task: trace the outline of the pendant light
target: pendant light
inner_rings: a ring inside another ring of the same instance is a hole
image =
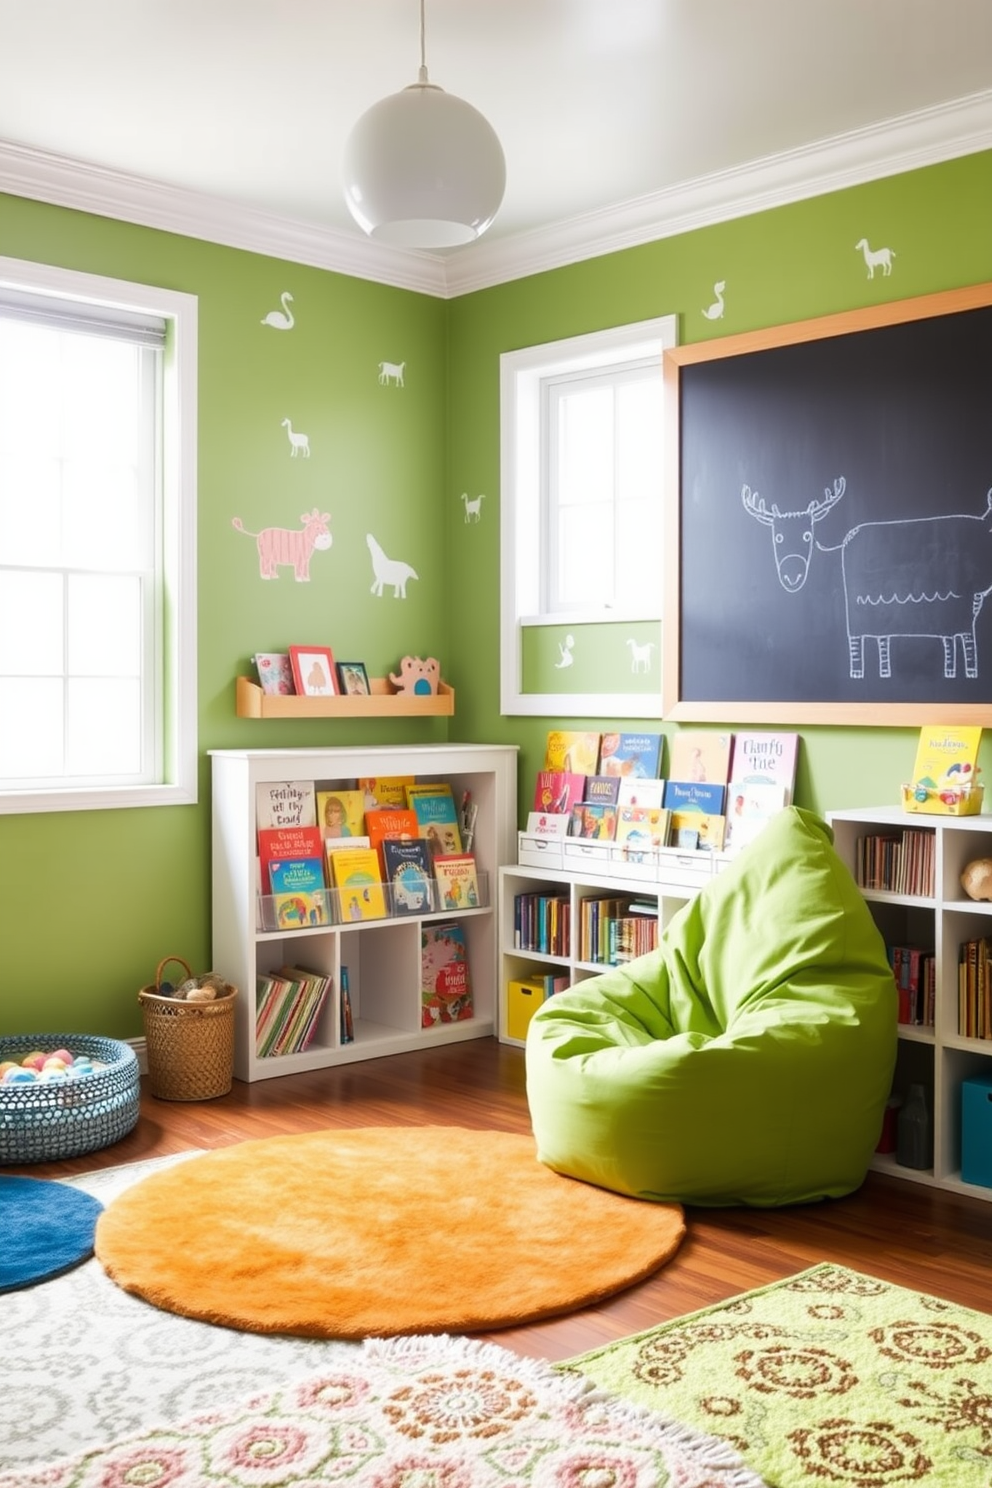
[[[471,243],[489,227],[501,203],[505,187],[505,159],[498,137],[486,119],[474,107],[429,81],[425,58],[424,0],[420,0],[421,63],[417,82],[375,104],[358,119],[345,145],[343,170],[345,198],[352,215],[365,232],[379,241],[410,248],[447,248]]]

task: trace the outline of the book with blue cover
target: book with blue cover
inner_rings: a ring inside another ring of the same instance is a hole
[[[671,810],[680,812],[697,811],[712,815],[721,815],[724,811],[726,787],[722,784],[694,781],[670,780],[666,784],[663,805]]]
[[[603,734],[598,766],[600,775],[641,778],[659,778],[661,771],[661,760],[663,737],[660,732],[618,732]]]

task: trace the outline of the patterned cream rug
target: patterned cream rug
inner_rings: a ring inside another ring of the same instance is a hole
[[[344,1366],[212,1411],[179,1425],[148,1430],[45,1467],[0,1476],[0,1488],[287,1488],[291,1485],[362,1485],[366,1488],[663,1488],[762,1488],[726,1445],[601,1394],[583,1381],[556,1375],[549,1366],[520,1358],[497,1346],[463,1339],[431,1336],[367,1341]]]

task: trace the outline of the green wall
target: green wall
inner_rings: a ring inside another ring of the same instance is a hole
[[[992,279],[992,152],[983,153],[702,229],[468,295],[451,302],[449,317],[450,377],[448,397],[449,452],[453,471],[474,467],[480,491],[499,492],[497,369],[501,352],[670,313],[678,313],[681,345]],[[475,554],[473,562],[457,564],[453,599],[463,621],[452,630],[452,672],[459,680],[459,713],[477,737],[520,743],[521,818],[527,810],[547,731],[562,719],[499,717],[497,605],[498,526],[491,502],[479,527],[453,528],[455,539]],[[899,802],[899,784],[912,771],[917,729],[803,727],[796,801],[817,810]],[[896,251],[892,275],[868,280],[864,259],[854,246],[862,237]],[[713,286],[726,280],[724,317],[711,323],[701,312],[713,302]],[[482,601],[491,624],[470,623],[479,603],[478,573],[486,574]],[[982,767],[992,782],[992,731],[983,738]],[[571,719],[571,726],[606,727],[600,718]],[[622,727],[646,728],[648,720],[613,720]],[[791,725],[785,709],[777,726]],[[992,487],[992,435],[988,483]],[[667,736],[676,725],[660,724]]]
[[[0,196],[0,254],[182,289],[199,297],[199,658],[200,798],[197,807],[0,817],[0,1032],[88,1031],[129,1038],[142,1032],[137,993],[164,955],[180,954],[199,970],[209,966],[209,749],[453,740],[521,744],[521,818],[525,813],[548,728],[565,720],[504,718],[499,714],[499,356],[502,351],[677,311],[682,343],[992,279],[992,152],[979,155],[707,228],[461,297],[451,302],[27,200]],[[254,651],[282,649],[294,640],[331,646],[340,657],[364,659],[372,676],[385,674],[406,653],[438,655],[457,695],[455,720],[252,722],[234,716],[234,681]],[[816,809],[894,801],[915,752],[915,730],[805,728],[796,799]],[[310,584],[260,581],[254,544],[231,524],[292,526],[314,505],[330,513],[334,547],[313,557]],[[418,571],[405,600],[372,596],[367,532]],[[894,274],[870,281],[853,244],[863,236],[897,250]],[[287,289],[298,323],[286,334],[260,325]],[[290,460],[284,417],[311,439],[311,460]],[[406,361],[405,388],[380,387],[376,372],[380,361]],[[701,314],[718,279],[727,281],[725,317],[712,324]],[[466,522],[461,493],[485,495],[480,522]],[[611,719],[613,725],[648,728],[647,720]]]
[[[292,642],[330,645],[339,658],[364,660],[371,675],[385,675],[407,653],[448,657],[444,506],[446,310],[443,300],[12,197],[0,197],[0,254],[189,291],[199,299],[198,654],[200,781],[197,807],[0,816],[0,1032],[95,1032],[128,1038],[143,1031],[137,990],[153,980],[158,959],[176,953],[200,970],[210,966],[210,749],[444,740],[448,720],[248,721],[235,717],[235,676],[250,673],[255,650],[283,650]],[[309,583],[297,583],[286,568],[272,581],[261,580],[255,542],[232,527],[235,516],[252,532],[266,525],[295,528],[314,505],[331,514],[332,548],[312,555]],[[372,532],[388,554],[410,563],[417,573],[404,599],[374,596],[366,534]],[[286,333],[261,325],[288,289],[297,323]],[[404,388],[378,384],[378,363],[406,361]],[[285,418],[310,438],[311,458],[291,457]]]

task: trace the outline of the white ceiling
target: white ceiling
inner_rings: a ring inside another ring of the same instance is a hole
[[[511,274],[511,265],[543,266],[659,234],[666,221],[691,222],[751,199],[756,204],[837,184],[992,145],[992,0],[426,0],[426,52],[430,79],[479,107],[499,134],[507,158],[507,189],[501,212],[480,243],[442,255],[405,255],[418,274],[465,286]],[[301,257],[319,261],[370,249],[342,202],[339,161],[350,126],[371,103],[415,81],[420,58],[419,0],[0,0],[0,189],[112,212],[118,196],[129,191],[135,220],[181,221],[184,213],[215,219],[202,235],[237,239],[236,221],[297,236]],[[389,277],[380,251],[377,273]]]

